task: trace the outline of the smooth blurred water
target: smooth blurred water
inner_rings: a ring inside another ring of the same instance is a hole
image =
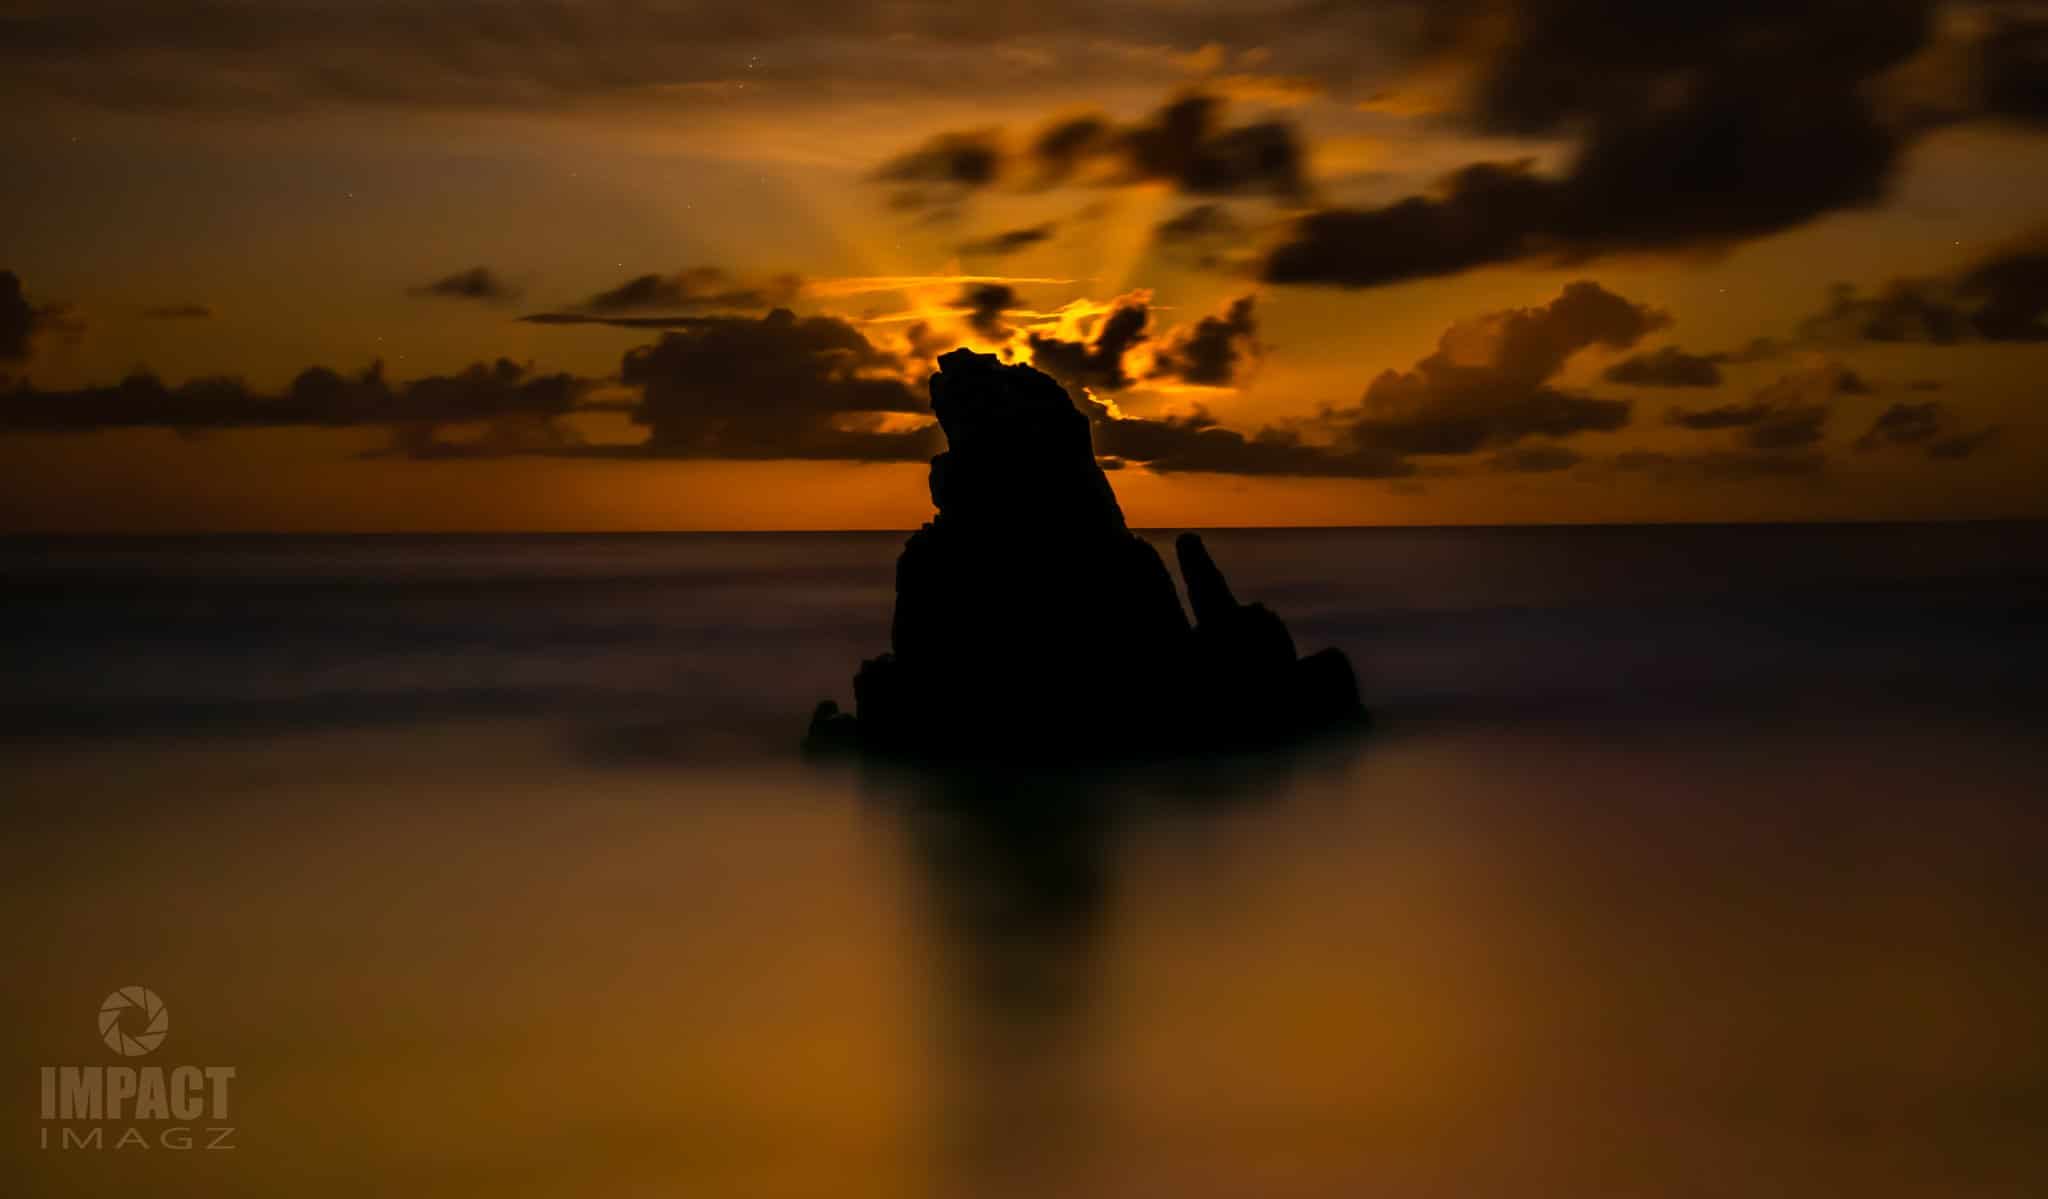
[[[1284,760],[1090,779],[964,780],[805,764],[793,752],[809,709],[885,645],[896,535],[191,539],[0,543],[0,754],[10,975],[3,997],[7,1194],[840,1195],[2036,1195],[2048,1188],[2047,854],[2048,568],[2041,525],[1216,532],[1207,536],[1240,596],[1276,607],[1305,648],[1342,644],[1382,720],[1369,741]],[[236,1152],[38,1149],[37,1066],[112,1063],[93,1022],[102,995],[132,982],[156,989],[174,1011],[172,1038],[148,1061],[236,1064]],[[1116,720],[1118,680],[1104,676],[1097,701]]]

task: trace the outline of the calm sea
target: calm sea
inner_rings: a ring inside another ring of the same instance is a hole
[[[2012,1196],[2048,1193],[2048,674],[2048,525],[1225,531],[1206,535],[1238,593],[1279,610],[1303,648],[1345,647],[1380,722],[1366,742],[1278,760],[1088,779],[958,780],[807,763],[795,754],[809,710],[886,644],[897,534],[0,540],[0,889],[8,911],[1,1161],[9,1195],[781,1195]],[[40,1066],[232,1064],[234,1150],[177,1149],[162,1120],[104,1122],[102,1148],[66,1146],[37,1110]],[[162,996],[171,1031],[150,1056],[114,1057],[95,1022],[104,996],[132,984]],[[1091,694],[1105,723],[1125,716],[1109,672]]]

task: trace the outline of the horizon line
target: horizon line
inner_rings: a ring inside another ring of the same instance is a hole
[[[37,540],[253,538],[490,537],[622,537],[896,535],[915,533],[920,526],[897,527],[519,530],[509,529],[334,529],[102,530],[80,531],[48,530],[0,531],[0,542]],[[1690,528],[1833,528],[2048,524],[2048,515],[1945,518],[1855,518],[1824,520],[1723,520],[1458,522],[1360,524],[1208,525],[1129,525],[1133,533],[1221,532],[1463,531]]]

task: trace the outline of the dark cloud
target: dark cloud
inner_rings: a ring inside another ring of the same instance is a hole
[[[981,283],[966,286],[955,300],[955,305],[965,309],[967,322],[979,333],[990,340],[1006,340],[1010,330],[1004,319],[1004,313],[1019,307],[1019,296],[1011,286],[998,283]]]
[[[1267,262],[1265,278],[1277,282],[1370,287],[1525,259],[1574,262],[1613,252],[1716,248],[1796,227],[1830,212],[1869,206],[1881,199],[1908,137],[1883,122],[1863,95],[1872,79],[1911,56],[1931,35],[1929,0],[1883,0],[1853,5],[1827,0],[1636,5],[1603,0],[1523,0],[1508,11],[1477,5],[1451,9],[1446,24],[1471,16],[1471,30],[1452,35],[1478,65],[1471,107],[1456,115],[1476,132],[1525,136],[1577,135],[1577,145],[1560,174],[1540,174],[1527,161],[1474,163],[1445,177],[1437,191],[1377,208],[1328,210],[1303,217]]]
[[[2002,433],[2001,429],[1994,426],[1971,432],[1962,432],[1935,440],[1927,446],[1928,457],[1937,460],[1956,460],[1968,457],[1995,442]]]
[[[1869,430],[1855,443],[1858,450],[1867,451],[1892,446],[1923,444],[1936,438],[1947,424],[1944,404],[1931,401],[1920,403],[1897,403],[1890,406],[1874,420]]]
[[[1785,375],[1756,391],[1748,402],[1698,408],[1673,407],[1666,415],[1671,425],[1697,431],[1737,430],[1739,443],[1753,450],[1786,450],[1816,445],[1822,438],[1832,411],[1832,402],[1838,395],[1868,395],[1872,387],[1854,371],[1838,365],[1828,365]]]
[[[322,411],[288,394],[276,396],[255,394],[236,378],[200,378],[172,387],[150,373],[137,373],[112,386],[93,386],[66,390],[20,389],[0,397],[0,427],[12,432],[59,432],[152,427],[192,431],[223,428],[358,424],[341,413]]]
[[[2048,122],[2048,21],[2038,13],[1997,13],[1976,44],[1978,72],[1978,88],[1983,107],[1989,114],[2033,124]]]
[[[1816,444],[1821,440],[1831,411],[1827,407],[1814,405],[1777,408],[1767,412],[1765,416],[1749,426],[1742,436],[1742,442],[1752,449],[1766,450],[1802,448]]]
[[[1711,387],[1721,384],[1722,374],[1719,364],[1726,359],[1724,355],[1689,353],[1676,346],[1665,346],[1652,353],[1633,355],[1607,367],[1602,376],[1606,381],[1641,386],[1674,387]]]
[[[1048,124],[1031,140],[1029,157],[1037,169],[1036,183],[1042,186],[1064,181],[1078,171],[1090,157],[1103,151],[1112,142],[1115,126],[1109,119],[1097,113],[1057,120]]]
[[[1698,431],[1711,431],[1752,426],[1764,420],[1770,413],[1770,407],[1752,402],[1739,404],[1727,404],[1698,409],[1674,407],[1667,412],[1667,419],[1672,425]]]
[[[1902,279],[1889,280],[1873,296],[1860,296],[1851,284],[1839,284],[1831,291],[1828,307],[1802,324],[1801,335],[1816,341],[1845,339],[1881,342],[1923,342],[1945,346],[1965,340],[1972,333],[1967,315],[1952,297],[1950,288],[1935,279]]]
[[[1855,442],[1856,448],[1863,452],[1887,449],[1918,448],[1931,459],[1952,460],[1967,457],[1993,442],[2001,432],[1996,426],[1967,432],[1953,407],[1941,401],[1892,404],[1875,418],[1867,432]]]
[[[1824,310],[1802,323],[1802,335],[1815,341],[1860,340],[1891,343],[1912,342],[1947,345],[1976,340],[2031,343],[2048,341],[2048,228],[2038,229],[1942,277],[1892,279],[1867,297],[1848,284],[1836,285]]]
[[[1177,330],[1165,339],[1157,355],[1153,375],[1175,378],[1187,383],[1227,387],[1236,381],[1240,367],[1257,352],[1254,296],[1248,295],[1234,300],[1222,314],[1204,317],[1192,327]]]
[[[799,318],[784,308],[760,317],[702,317],[624,355],[619,381],[641,393],[625,410],[649,432],[639,446],[586,446],[558,419],[580,410],[621,410],[621,403],[584,403],[594,383],[565,374],[544,374],[506,359],[396,385],[386,379],[381,363],[353,375],[318,366],[303,371],[278,393],[260,392],[233,378],[198,379],[174,386],[143,373],[109,386],[50,392],[20,388],[0,394],[0,431],[51,432],[161,427],[183,431],[269,427],[388,428],[393,438],[379,456],[450,458],[518,454],[618,457],[818,458],[879,461],[922,460],[939,448],[924,402],[904,378],[904,364],[845,321],[829,317]],[[445,434],[448,426],[484,427],[481,436],[456,441]]]
[[[801,458],[894,461],[926,459],[940,447],[937,428],[891,429],[889,415],[926,414],[927,406],[902,376],[902,364],[847,321],[827,316],[800,317],[778,308],[758,319],[729,318],[666,334],[658,342],[626,352],[620,375],[622,382],[642,388],[642,398],[632,417],[650,432],[639,453],[664,456],[745,459]]]
[[[0,270],[0,361],[22,361],[28,357],[31,337],[36,325],[36,310],[28,301],[19,279],[12,271]]]
[[[145,319],[158,320],[198,320],[211,319],[215,314],[210,306],[197,303],[162,305],[145,308],[141,314]]]
[[[997,130],[943,133],[887,161],[874,172],[878,180],[895,183],[933,184],[962,189],[980,188],[994,183],[1004,167],[1005,153]],[[892,201],[910,198],[912,193],[898,191]]]
[[[1902,62],[1927,42],[1933,31],[1931,0],[1878,0],[1850,5],[1824,0],[1692,2],[1641,5],[1605,0],[1518,0],[1509,22],[1498,21],[1498,10],[1482,5],[1453,6],[1453,19],[1470,18],[1471,26],[1455,32],[1481,66],[1466,120],[1488,133],[1530,136],[1552,135],[1585,121],[1609,121],[1659,109],[1683,109],[1691,100],[1686,91],[1741,86],[1758,96],[1838,90]]]
[[[416,296],[470,300],[494,303],[514,301],[519,297],[520,291],[485,266],[478,266],[459,271],[409,289],[409,294]]]
[[[1198,269],[1211,270],[1226,269],[1237,275],[1255,273],[1257,254],[1249,229],[1222,203],[1206,203],[1193,206],[1155,226],[1153,232],[1155,244],[1161,252]]]
[[[899,192],[890,202],[914,208],[951,203],[964,193],[996,184],[1006,176],[1018,176],[1026,186],[1043,187],[1077,181],[1114,184],[1166,183],[1189,195],[1265,195],[1296,200],[1307,194],[1304,151],[1292,124],[1270,120],[1231,127],[1223,120],[1224,101],[1215,96],[1192,92],[1175,99],[1136,123],[1122,125],[1099,113],[1067,117],[1048,123],[1013,156],[997,129],[943,133],[885,163],[873,177],[889,184],[936,185],[938,193]]]
[[[1965,271],[1955,283],[1956,294],[1970,309],[1969,322],[1978,335],[1989,341],[2022,342],[2048,341],[2048,229],[2038,229],[2018,243],[1989,255]]]
[[[0,362],[21,362],[29,358],[39,338],[51,336],[75,338],[85,330],[84,322],[74,309],[64,304],[31,305],[18,277],[11,270],[0,270]]]
[[[474,364],[454,375],[430,376],[410,382],[401,389],[398,410],[409,420],[449,423],[488,419],[513,414],[549,416],[570,412],[586,383],[565,373],[538,374],[529,366],[501,358],[492,364]],[[307,376],[302,375],[294,390],[304,387]]]
[[[1344,443],[1363,449],[1410,455],[1451,455],[1507,446],[1532,436],[1557,437],[1622,428],[1630,417],[1631,403],[1563,391],[1549,382],[1575,353],[1598,345],[1615,350],[1630,348],[1644,336],[1669,324],[1666,314],[1629,301],[1587,280],[1569,284],[1556,299],[1541,307],[1505,310],[1456,324],[1441,338],[1438,350],[1405,372],[1385,371],[1371,382],[1359,407],[1326,414],[1325,420],[1340,427]]]
[[[1110,141],[1122,154],[1121,167],[1133,181],[1163,181],[1175,184],[1182,192],[1198,195],[1263,194],[1297,199],[1306,193],[1303,152],[1290,123],[1271,121],[1230,127],[1221,123],[1223,101],[1210,95],[1192,94],[1169,103],[1146,120],[1114,134]]]
[[[1058,226],[1053,222],[1046,222],[1037,225],[1003,231],[983,238],[968,241],[959,247],[959,253],[975,255],[1008,255],[1048,241],[1055,235]]]
[[[1067,340],[1036,332],[1028,337],[1033,364],[1066,384],[1102,392],[1114,392],[1128,387],[1135,381],[1125,368],[1125,356],[1133,347],[1146,339],[1150,316],[1149,296],[1145,293],[1134,293],[1118,298],[1096,324],[1091,338],[1085,341]]]
[[[1825,93],[1796,100],[1735,94],[1703,97],[1677,109],[1657,111],[1599,129],[1561,177],[1540,176],[1528,161],[1474,164],[1446,177],[1435,196],[1414,196],[1375,210],[1332,209],[1302,217],[1267,260],[1267,280],[1361,288],[1460,272],[1484,265],[1530,259],[1579,263],[1610,252],[1714,248],[1792,228],[1831,211],[1871,206],[1879,201],[1903,143],[1879,127],[1855,96]]]
[[[1528,161],[1469,165],[1444,179],[1438,197],[1410,197],[1380,209],[1332,209],[1306,214],[1292,225],[1284,241],[1270,251],[1262,276],[1272,282],[1366,287],[1453,273],[1530,253],[1531,226],[1558,201],[1556,183],[1536,177]]]
[[[1160,242],[1171,245],[1241,237],[1244,232],[1243,226],[1223,204],[1205,203],[1193,206],[1157,225],[1153,233]]]
[[[0,397],[0,428],[18,431],[80,431],[114,428],[162,428],[189,431],[216,429],[301,426],[331,428],[469,423],[513,416],[548,418],[570,413],[588,384],[567,374],[540,374],[508,359],[476,364],[456,374],[424,377],[395,387],[385,379],[381,363],[349,376],[322,366],[304,369],[281,393],[261,393],[234,378],[199,378],[173,387],[148,373],[135,374],[115,385],[55,391],[21,389]]]
[[[912,323],[905,330],[905,339],[909,347],[909,354],[913,361],[935,361],[940,354],[953,347],[952,341],[941,334],[927,321],[920,320]]]
[[[788,302],[801,290],[801,281],[793,275],[781,275],[759,284],[743,284],[718,267],[696,267],[668,275],[646,274],[636,276],[587,300],[581,308],[590,313],[613,314],[659,310],[737,310],[767,308]]]
[[[1942,381],[1930,379],[1918,379],[1910,381],[1907,389],[1917,392],[1931,392],[1943,390],[1945,385]]]
[[[1415,456],[1463,454],[1533,436],[1564,437],[1579,433],[1616,430],[1627,425],[1632,407],[1629,402],[1565,393],[1545,387],[1491,396],[1432,397],[1410,402],[1411,410],[1361,418],[1348,429],[1348,436],[1361,448]],[[1401,404],[1403,398],[1368,392],[1368,406]]]

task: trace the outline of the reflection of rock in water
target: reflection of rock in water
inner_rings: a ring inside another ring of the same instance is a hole
[[[1342,738],[1313,748],[1234,757],[1228,760],[1085,769],[916,768],[863,762],[863,792],[901,822],[919,906],[934,934],[932,1018],[941,1194],[1045,1196],[1094,1193],[1131,1117],[1117,1108],[1117,1090],[1107,1072],[1115,1057],[1110,981],[1120,880],[1127,845],[1161,822],[1194,821],[1285,797],[1295,776],[1346,768],[1358,746]],[[1183,996],[1138,997],[1139,1004],[1181,1002]]]
[[[925,909],[935,924],[937,1095],[943,1193],[1047,1195],[1066,1193],[1115,1125],[1100,1076],[1105,925],[1113,899],[1117,804],[1081,780],[1032,780],[964,775],[925,779],[901,809]]]
[[[843,715],[827,700],[814,719],[809,744],[926,757],[1102,759],[1272,744],[1362,716],[1350,663],[1334,648],[1299,659],[1283,622],[1263,606],[1239,604],[1198,536],[1183,535],[1176,549],[1196,621],[1191,627],[1158,553],[1128,530],[1107,477],[1095,461],[1087,419],[1056,381],[1029,366],[1001,364],[995,357],[957,350],[943,356],[931,383],[933,406],[950,446],[932,461],[930,487],[938,515],[910,538],[898,562],[892,652],[864,662],[855,680],[856,714]]]

